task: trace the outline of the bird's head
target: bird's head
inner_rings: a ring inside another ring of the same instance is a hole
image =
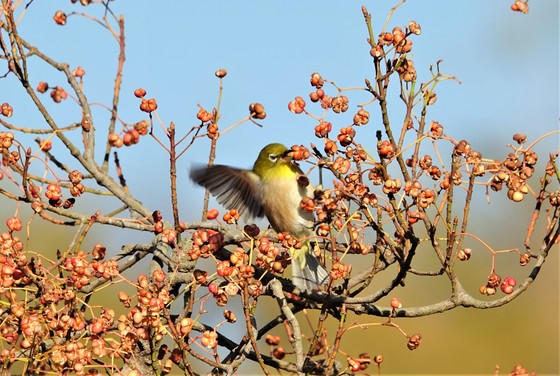
[[[261,178],[286,177],[295,175],[299,169],[292,161],[292,159],[289,153],[289,149],[284,145],[277,143],[273,143],[264,147],[260,152],[258,157],[253,166],[253,172]]]

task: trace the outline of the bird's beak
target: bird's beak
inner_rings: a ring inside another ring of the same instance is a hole
[[[281,155],[281,158],[287,161],[292,161],[293,159],[293,150],[289,149],[291,150],[288,150]]]

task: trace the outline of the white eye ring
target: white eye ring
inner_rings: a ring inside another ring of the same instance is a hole
[[[278,158],[278,155],[274,154],[270,154],[269,153],[268,158],[271,162],[277,162]]]

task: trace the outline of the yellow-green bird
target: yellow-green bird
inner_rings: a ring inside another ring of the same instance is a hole
[[[302,209],[299,204],[304,197],[313,197],[313,187],[310,183],[306,185],[298,183],[298,177],[303,174],[298,165],[294,163],[286,146],[278,143],[273,143],[264,147],[261,151],[251,170],[240,169],[222,165],[216,165],[205,167],[198,167],[191,169],[190,177],[193,181],[209,190],[225,208],[238,210],[241,217],[250,218],[266,216],[275,232],[286,232],[299,239],[308,238],[313,235],[313,226],[314,218],[313,213]],[[328,277],[328,272],[320,263],[312,251],[310,241],[305,241],[301,249],[291,249],[292,265],[292,282],[299,290],[308,292],[324,284]]]

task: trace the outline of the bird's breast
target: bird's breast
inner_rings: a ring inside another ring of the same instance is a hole
[[[304,196],[312,197],[313,188],[310,184],[306,187],[299,185],[294,174],[290,177],[278,177],[270,179],[263,183],[261,187],[264,211],[272,227],[278,232],[288,232],[294,236],[299,237],[305,237],[311,234],[314,217],[312,212],[306,211],[300,208],[300,202]]]

